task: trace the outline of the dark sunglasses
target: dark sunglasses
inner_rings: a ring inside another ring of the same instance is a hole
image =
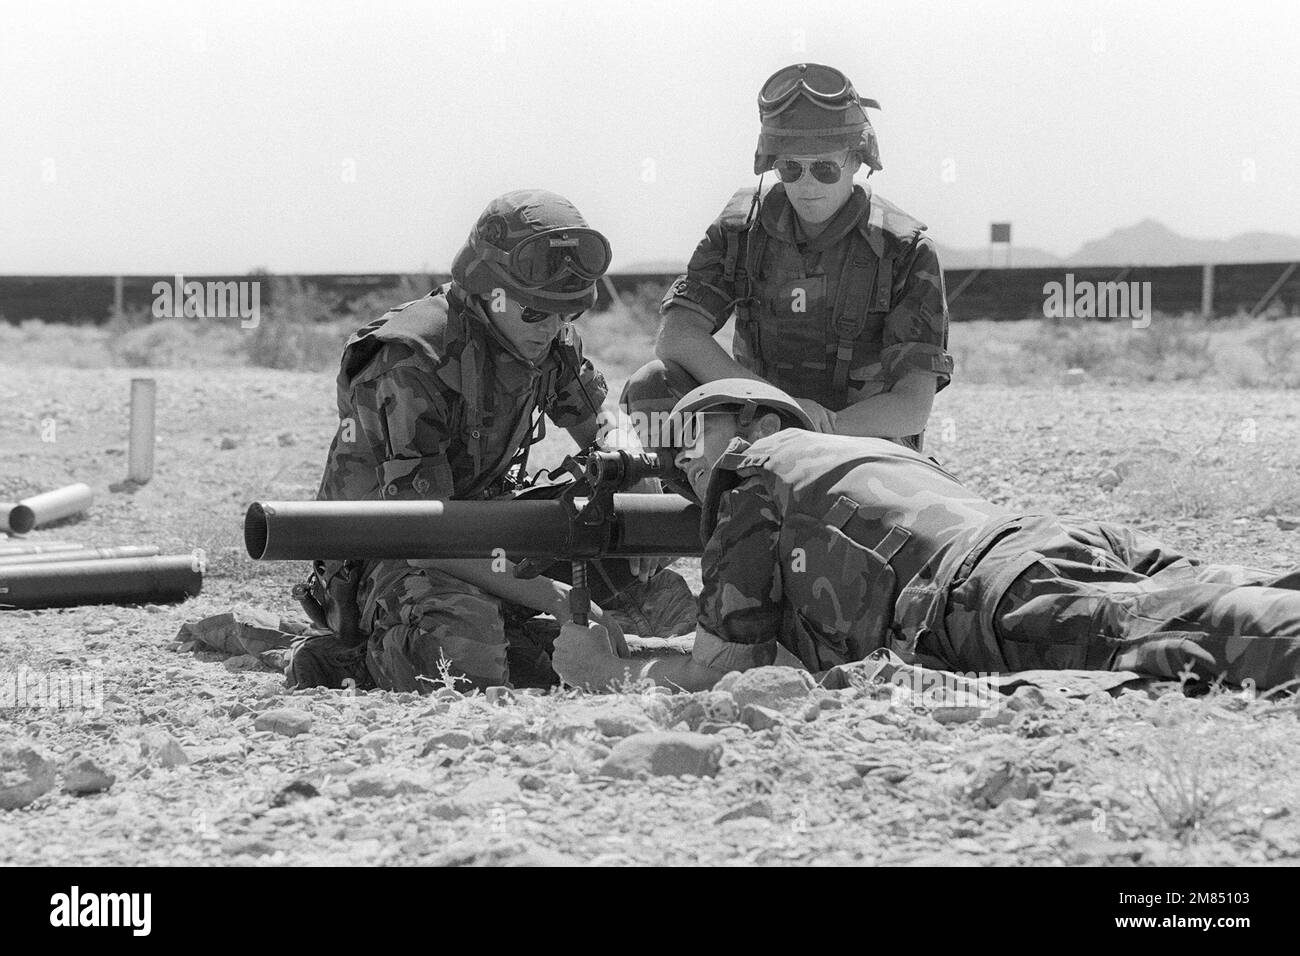
[[[540,310],[524,306],[521,310],[521,320],[526,323],[531,324],[539,323],[545,321],[554,315],[560,315],[561,321],[568,322],[576,319],[583,313],[559,313]]]
[[[816,160],[808,163],[791,159],[777,159],[772,166],[777,172],[782,182],[788,184],[798,182],[803,176],[806,170],[819,182],[825,184],[835,184],[842,178],[844,166],[849,162],[847,157],[843,163],[836,163],[830,160]]]

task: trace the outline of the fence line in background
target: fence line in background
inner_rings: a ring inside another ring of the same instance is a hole
[[[1241,312],[1258,315],[1277,303],[1290,313],[1300,312],[1300,262],[1273,262],[1155,267],[1101,267],[991,268],[944,270],[953,321],[973,319],[1012,320],[1043,316],[1044,285],[1073,273],[1076,282],[1151,282],[1153,309],[1166,314],[1232,315]],[[150,309],[155,282],[173,282],[174,275],[80,276],[0,276],[0,315],[12,323],[31,318],[68,323],[96,323],[105,321],[118,310]],[[273,307],[277,279],[314,286],[346,307],[363,296],[396,287],[404,278],[413,278],[431,288],[449,278],[444,274],[322,274],[272,275],[257,273],[242,275],[186,275],[186,280],[228,282],[263,280],[261,307]],[[598,312],[609,307],[611,292],[632,293],[647,285],[660,294],[676,277],[673,273],[613,273],[598,287]]]

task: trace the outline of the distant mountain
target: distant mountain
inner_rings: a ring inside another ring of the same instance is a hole
[[[1153,219],[1146,219],[1132,226],[1114,230],[1106,237],[1086,243],[1065,261],[1072,265],[1184,265],[1210,263],[1289,261],[1300,259],[1300,238],[1281,234],[1258,232],[1241,234],[1225,240],[1213,239],[1193,239],[1181,236]]]
[[[1014,268],[1077,266],[1155,266],[1218,263],[1300,261],[1300,237],[1264,232],[1243,233],[1228,239],[1194,239],[1181,236],[1154,219],[1146,219],[1134,225],[1117,229],[1105,237],[1087,242],[1071,255],[1063,258],[1042,249],[1012,246],[1009,265]],[[936,243],[941,265],[949,271],[1003,266],[1007,262],[1005,251],[992,256],[988,248],[958,248]],[[675,274],[685,271],[685,262],[673,260],[655,260],[636,263],[615,271],[637,273]]]

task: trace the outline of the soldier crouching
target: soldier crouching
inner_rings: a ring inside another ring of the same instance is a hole
[[[331,500],[491,499],[511,494],[524,479],[529,447],[545,435],[543,416],[567,431],[582,448],[635,443],[635,437],[597,425],[607,391],[604,378],[585,357],[572,321],[596,302],[596,282],[610,264],[609,244],[566,199],[547,191],[525,190],[506,194],[489,203],[454,262],[451,281],[422,298],[393,309],[356,332],[345,346],[338,381],[339,429],[331,445],[317,498]],[[528,619],[550,613],[561,623],[570,619],[565,583],[545,577],[518,579],[491,560],[316,561],[309,583],[295,590],[314,619],[330,629],[295,644],[288,671],[289,686],[356,686],[427,693],[443,673],[477,687],[555,683],[546,652],[546,630]],[[594,588],[593,617],[610,627],[617,647],[624,647],[612,606],[634,607],[652,634],[689,630],[694,601],[681,576],[634,561],[632,565],[604,562],[605,588]],[[658,491],[657,482],[635,490]]]

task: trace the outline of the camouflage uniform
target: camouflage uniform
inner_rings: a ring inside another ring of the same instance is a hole
[[[755,193],[753,188],[738,192],[695,250],[685,275],[678,278],[664,298],[663,308],[680,307],[706,317],[716,334],[735,309],[737,320],[733,349],[735,361],[793,395],[813,399],[834,412],[888,390],[912,369],[936,374],[936,392],[949,384],[954,362],[947,351],[948,316],[942,272],[932,240],[922,234],[925,226],[861,185],[817,237],[805,241],[782,184],[777,184],[764,196],[755,222],[744,225]]]
[[[701,664],[725,671],[773,663],[781,645],[814,672],[859,659],[882,646],[930,667],[995,673],[1040,668],[1130,669],[1171,679],[1188,666],[1200,677],[1272,687],[1300,676],[1300,570],[1281,577],[1242,567],[1205,565],[1167,549],[1153,538],[1122,526],[1067,516],[1015,515],[978,497],[931,460],[887,440],[846,438],[787,429],[749,445],[737,438],[715,468],[705,504],[705,527],[711,530],[703,561],[704,586],[694,656]]]
[[[511,464],[517,464],[532,437],[542,433],[541,413],[561,428],[577,426],[598,412],[608,391],[603,378],[582,355],[581,342],[573,331],[534,366],[517,357],[501,340],[478,305],[450,282],[425,298],[397,307],[355,333],[346,344],[338,381],[339,429],[331,445],[318,499],[482,499],[500,495],[511,487]],[[401,560],[367,561],[358,592],[362,630],[370,634],[366,661],[380,687],[397,690],[428,689],[415,681],[416,675],[436,676],[440,652],[480,687],[507,682],[507,644],[503,629],[502,602],[470,584],[439,571],[418,569]]]

